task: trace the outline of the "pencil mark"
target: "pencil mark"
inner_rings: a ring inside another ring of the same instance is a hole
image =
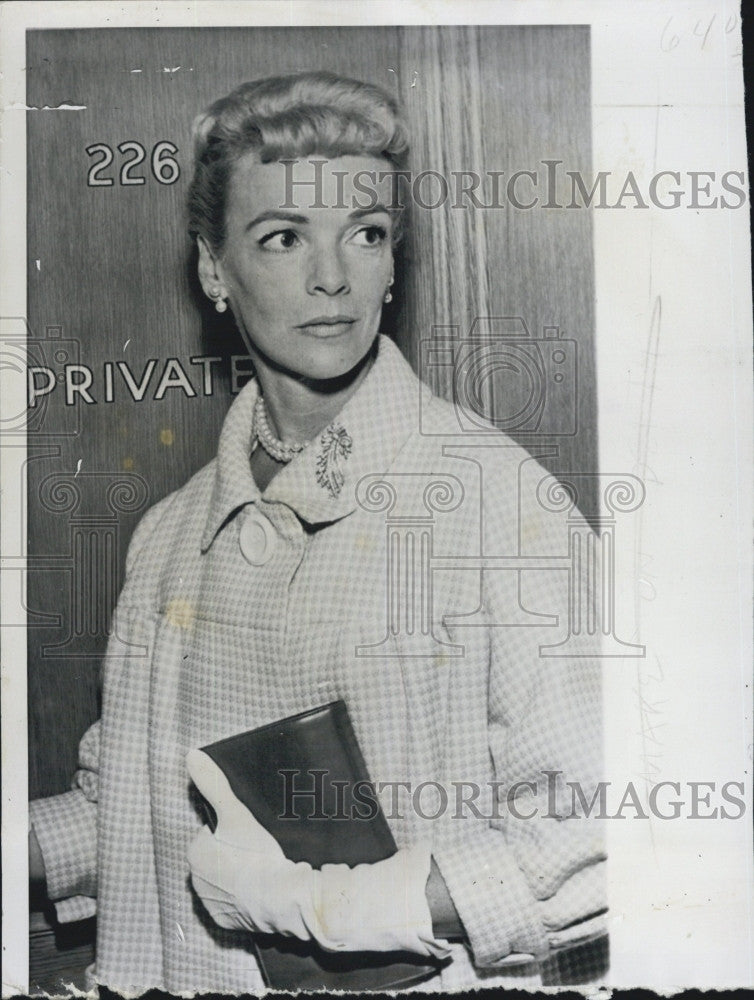
[[[655,655],[654,662],[658,669],[655,676],[642,672],[641,660],[636,667],[636,689],[640,719],[641,758],[643,763],[642,779],[647,786],[651,786],[660,772],[663,744],[657,732],[667,724],[662,719],[661,707],[665,702],[654,697],[653,685],[662,684],[663,672],[659,659]],[[662,299],[660,294],[654,298],[645,354],[640,405],[637,451],[637,474],[645,480],[647,470],[661,328],[662,312]],[[648,575],[642,545],[644,509],[638,512],[634,557],[634,579],[646,581]],[[635,596],[635,619],[637,636],[641,636],[642,601],[646,598],[637,585]],[[651,841],[654,849],[654,834],[651,822],[649,828]]]

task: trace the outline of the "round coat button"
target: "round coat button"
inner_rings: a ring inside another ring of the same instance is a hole
[[[251,565],[258,566],[266,564],[272,556],[275,545],[275,532],[273,527],[267,519],[257,511],[253,511],[246,516],[240,531],[239,542],[242,554]]]

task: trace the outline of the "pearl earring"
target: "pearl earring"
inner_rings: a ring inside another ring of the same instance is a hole
[[[395,277],[391,276],[388,288],[385,293],[383,301],[386,303],[391,303],[393,296],[389,289],[394,283],[394,278]]]
[[[224,313],[227,309],[227,303],[224,298],[221,297],[221,288],[218,286],[211,286],[209,293],[209,297],[215,301],[215,308],[218,313]]]

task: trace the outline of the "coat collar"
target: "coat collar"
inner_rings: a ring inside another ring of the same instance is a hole
[[[304,521],[312,525],[335,522],[357,508],[356,486],[365,475],[385,472],[407,439],[419,426],[420,395],[432,392],[420,382],[396,345],[386,335],[379,335],[377,355],[371,369],[357,390],[334,419],[311,444],[278,473],[264,492],[260,493],[251,473],[249,461],[252,443],[253,408],[258,395],[258,383],[254,378],[245,386],[230,408],[223,424],[215,467],[215,479],[202,542],[202,551],[206,551],[223,525],[244,505],[262,501],[279,502],[288,506]]]

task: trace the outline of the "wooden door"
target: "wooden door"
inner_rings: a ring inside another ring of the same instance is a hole
[[[511,317],[519,323],[510,343],[548,379],[552,338],[562,338],[566,384],[544,386],[539,431],[514,421],[519,391],[500,367],[483,388],[486,412],[556,469],[596,470],[591,213],[546,207],[544,201],[568,202],[564,170],[588,174],[590,163],[589,33],[584,27],[470,27],[433,27],[54,30],[28,33],[28,105],[42,109],[28,113],[28,272],[29,364],[36,366],[37,397],[27,425],[30,796],[63,792],[69,785],[81,733],[98,715],[98,668],[131,534],[143,511],[181,484],[213,456],[223,417],[244,368],[243,347],[230,322],[208,310],[198,295],[183,206],[191,170],[190,125],[194,114],[244,80],[307,69],[327,69],[381,84],[400,96],[412,133],[412,173],[424,175],[397,267],[396,296],[383,321],[417,369],[422,365],[421,343],[439,325],[459,343],[474,330],[500,330],[488,317]],[[436,390],[451,397],[455,390],[448,369],[422,371]],[[457,192],[458,174],[479,174],[478,202]],[[516,208],[506,196],[506,183],[520,170],[513,197],[523,206],[538,194],[537,206]],[[557,184],[546,194],[547,170],[559,171]]]

